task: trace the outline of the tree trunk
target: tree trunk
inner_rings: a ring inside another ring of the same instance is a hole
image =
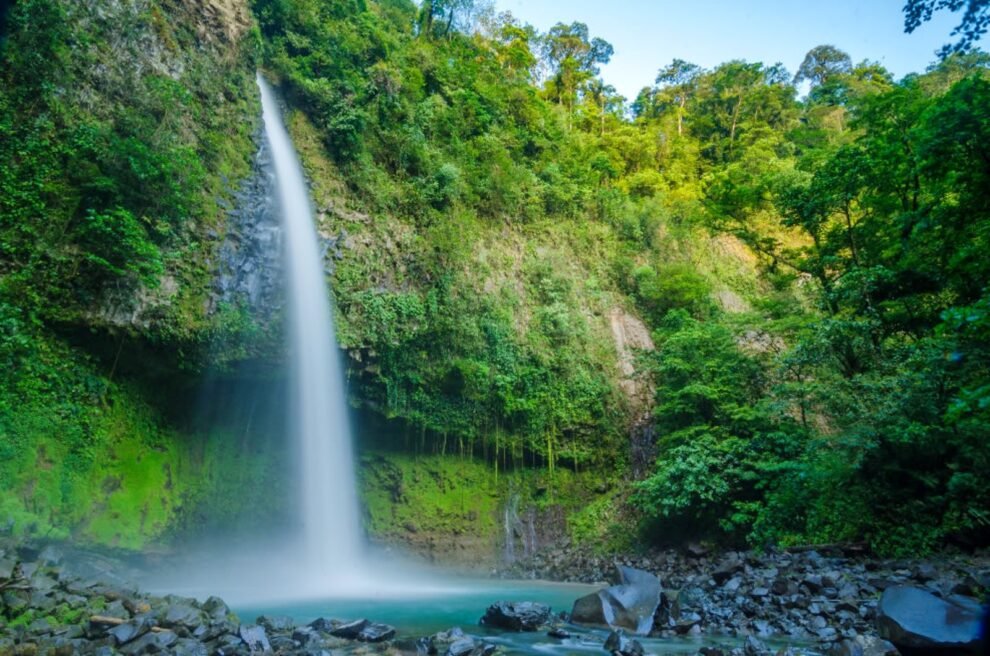
[[[843,208],[843,212],[846,222],[848,238],[854,263],[858,266],[861,266],[858,250],[853,230],[853,226],[851,216],[851,210],[848,201]]]
[[[449,13],[448,18],[444,31],[443,35],[445,38],[449,36],[454,18],[454,10],[452,7]]]
[[[433,20],[433,0],[424,0],[421,9],[421,17],[420,21],[421,31],[421,36],[428,39],[431,35]]]
[[[730,147],[734,143],[734,139],[741,107],[742,101],[741,97],[736,104],[734,110],[733,109],[732,121],[730,129]]]

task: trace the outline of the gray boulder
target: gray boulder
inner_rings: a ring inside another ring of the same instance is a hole
[[[576,600],[571,613],[571,621],[575,623],[626,629],[640,635],[647,635],[652,628],[654,615],[660,602],[661,585],[657,577],[645,571],[623,566],[617,566],[619,583]]]
[[[267,632],[273,633],[286,632],[292,632],[295,627],[294,620],[288,616],[276,616],[262,615],[256,619],[256,624],[265,628]]]
[[[163,626],[168,627],[178,627],[183,626],[191,629],[195,629],[203,624],[203,615],[201,611],[189,603],[178,602],[170,605],[165,609],[161,621]]]
[[[747,656],[765,656],[771,654],[771,651],[764,643],[752,636],[748,636],[744,642],[743,653]]]
[[[174,646],[178,639],[176,633],[169,631],[163,631],[159,632],[152,632],[146,633],[136,640],[132,641],[120,648],[120,653],[126,656],[134,656],[146,654],[173,653],[171,648]]]
[[[348,622],[334,624],[317,624],[322,620],[316,620],[310,625],[318,630],[324,630],[336,637],[351,640],[357,640],[363,630],[367,627],[369,623],[367,619],[361,619]]]
[[[141,617],[113,627],[107,632],[115,646],[123,645],[144,635],[150,630],[150,624],[147,618]]]
[[[472,638],[465,637],[455,641],[449,645],[445,653],[445,656],[467,656],[475,649],[476,643]]]
[[[257,625],[240,625],[238,634],[242,641],[253,651],[271,651],[271,646],[264,628]]]
[[[826,656],[900,656],[900,652],[889,642],[875,636],[858,636],[853,639],[846,639],[832,645],[826,652]]]
[[[222,621],[227,619],[231,612],[226,603],[221,598],[214,596],[210,596],[202,605],[202,610],[206,612],[213,620]]]
[[[604,643],[604,649],[609,652],[614,656],[644,656],[645,652],[644,648],[637,640],[627,638],[624,634],[622,629],[617,629],[609,634]]]
[[[358,641],[375,643],[390,640],[395,637],[396,631],[394,627],[382,623],[368,622],[366,626],[361,630],[357,637]]]
[[[385,624],[371,622],[366,619],[361,619],[355,621],[333,625],[332,622],[328,627],[325,620],[317,620],[309,625],[318,630],[325,630],[335,637],[366,642],[381,642],[392,639],[395,635],[395,628]],[[320,626],[319,622],[325,623]]]
[[[898,586],[885,589],[877,608],[877,626],[880,637],[889,641],[902,650],[922,650],[926,652],[978,652],[980,641],[980,626],[981,616],[975,604],[941,599],[922,589],[911,586]]]
[[[502,601],[489,606],[480,622],[482,625],[516,631],[536,631],[548,624],[551,614],[551,609],[548,605],[532,602],[508,602]]]

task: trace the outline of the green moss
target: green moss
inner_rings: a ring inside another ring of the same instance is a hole
[[[578,508],[567,516],[567,520],[571,536],[575,544],[589,547],[601,553],[628,552],[635,548],[638,537],[638,531],[634,529],[635,523],[630,516],[630,511],[622,495],[611,494],[601,496]]]
[[[401,456],[366,455],[361,461],[362,499],[367,509],[369,530],[373,535],[386,536],[407,531],[429,530],[439,533],[462,532],[477,535],[491,535],[495,529],[495,521],[498,504],[498,489],[491,471],[484,463],[460,460],[453,457],[434,457],[420,458]]]
[[[232,517],[277,503],[279,497],[270,493],[278,487],[269,483],[279,459],[238,436],[219,430],[208,435],[184,436],[171,427],[160,409],[147,403],[144,390],[130,380],[109,381],[98,363],[50,335],[35,333],[31,349],[20,355],[17,375],[6,378],[0,388],[0,522],[12,522],[15,534],[75,539],[135,549],[167,536],[178,523],[188,528],[199,510],[212,504],[218,517]]]
[[[73,609],[64,603],[55,608],[54,612],[46,618],[51,625],[56,626],[60,625],[67,626],[78,625],[89,611],[97,610],[96,606],[91,603],[88,610],[86,607]]]
[[[8,629],[15,629],[19,627],[26,627],[32,623],[36,618],[36,613],[32,608],[11,619],[7,626]]]
[[[485,460],[454,455],[417,455],[378,451],[362,455],[360,474],[361,497],[366,509],[367,526],[370,533],[379,538],[415,541],[424,534],[438,539],[467,536],[493,549],[504,540],[504,514],[507,506],[511,505],[521,512],[530,507],[537,511],[561,511],[560,516],[567,517],[567,526],[560,528],[583,540],[600,540],[604,531],[615,530],[615,522],[583,523],[581,511],[587,504],[598,505],[596,489],[602,488],[602,478],[594,472],[579,473],[566,469],[523,468],[501,471]],[[613,503],[611,498],[603,497],[604,503]]]

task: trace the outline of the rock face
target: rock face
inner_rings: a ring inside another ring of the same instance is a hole
[[[571,613],[571,619],[574,623],[624,628],[641,635],[647,635],[652,628],[654,615],[660,602],[661,585],[658,578],[648,572],[625,566],[617,566],[619,583],[576,600]]]
[[[270,146],[260,130],[254,137],[258,147],[251,175],[243,182],[234,199],[234,207],[228,210],[229,229],[219,250],[219,269],[211,302],[211,312],[222,304],[235,305],[242,302],[258,315],[268,319],[282,304],[283,272],[281,258],[281,229],[274,201],[276,189]]]
[[[924,590],[911,586],[897,586],[886,589],[881,598],[877,611],[877,625],[880,636],[888,640],[901,650],[913,650],[978,653],[980,641],[980,626],[981,616],[977,607],[961,601],[943,600]]]
[[[617,307],[610,311],[609,320],[618,356],[618,367],[622,375],[619,386],[639,415],[648,411],[651,406],[652,390],[647,378],[636,367],[636,352],[641,351],[654,351],[656,347],[651,338],[649,330],[642,320]]]
[[[218,262],[209,308],[210,313],[216,312],[222,305],[247,306],[254,315],[267,322],[282,308],[284,300],[284,272],[282,245],[282,226],[275,201],[277,190],[270,145],[260,128],[253,136],[257,149],[251,173],[234,193],[233,206],[229,206],[223,199],[218,199],[219,203],[227,208],[227,230],[218,251]],[[348,235],[343,229],[338,235],[320,235],[320,244],[327,273],[332,273],[335,261],[342,259]]]
[[[547,625],[550,619],[551,609],[548,605],[532,602],[508,602],[502,601],[489,606],[480,622],[484,626],[499,628],[515,631],[536,631]]]

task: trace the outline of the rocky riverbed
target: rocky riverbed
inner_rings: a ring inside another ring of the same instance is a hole
[[[640,656],[645,653],[696,653],[708,656],[783,654],[824,654],[840,656],[933,653],[977,653],[981,603],[990,585],[990,559],[987,554],[963,555],[923,561],[883,561],[811,550],[798,553],[666,552],[618,560],[565,549],[546,553],[501,574],[588,582],[613,579],[613,585],[586,597],[569,609],[552,608],[520,600],[493,600],[479,627],[455,628],[428,636],[398,636],[391,626],[367,619],[348,621],[325,617],[299,625],[293,618],[265,615],[244,622],[217,596],[202,601],[172,595],[157,596],[141,593],[129,581],[135,572],[127,560],[58,546],[0,544],[0,656],[46,654],[149,654],[222,655],[264,653],[311,655],[333,654],[415,654],[447,656],[490,656],[500,651],[515,653],[511,640],[501,639],[499,632],[534,632],[544,646],[535,651],[610,653],[614,656]],[[767,644],[796,646],[771,648]]]
[[[365,620],[347,622],[322,618],[301,626],[288,617],[260,616],[253,622],[242,622],[221,598],[211,597],[204,601],[172,595],[158,596],[143,594],[127,581],[130,570],[126,561],[84,552],[72,552],[68,561],[60,547],[23,545],[0,547],[0,654],[17,656],[91,654],[105,656],[167,653],[183,656],[226,656],[257,653],[299,654],[318,656],[344,652],[358,654],[384,652],[396,631],[390,626]]]
[[[971,634],[974,617],[977,622],[990,587],[990,553],[948,555],[926,560],[882,560],[832,549],[773,552],[714,552],[698,545],[683,551],[664,550],[645,555],[614,558],[568,548],[550,549],[501,570],[498,575],[510,578],[533,578],[590,583],[614,580],[615,564],[655,574],[662,589],[649,634],[654,636],[703,635],[791,639],[803,643],[817,643],[824,654],[897,653],[879,641],[884,637],[900,641],[902,652],[910,652],[909,642],[930,650],[935,643],[905,638],[905,632],[884,623],[882,600],[896,597],[902,603],[909,589],[917,591],[905,613],[935,614],[960,613],[968,620]],[[954,647],[967,654],[977,649],[971,641]],[[945,628],[935,623],[928,629],[934,634]]]

